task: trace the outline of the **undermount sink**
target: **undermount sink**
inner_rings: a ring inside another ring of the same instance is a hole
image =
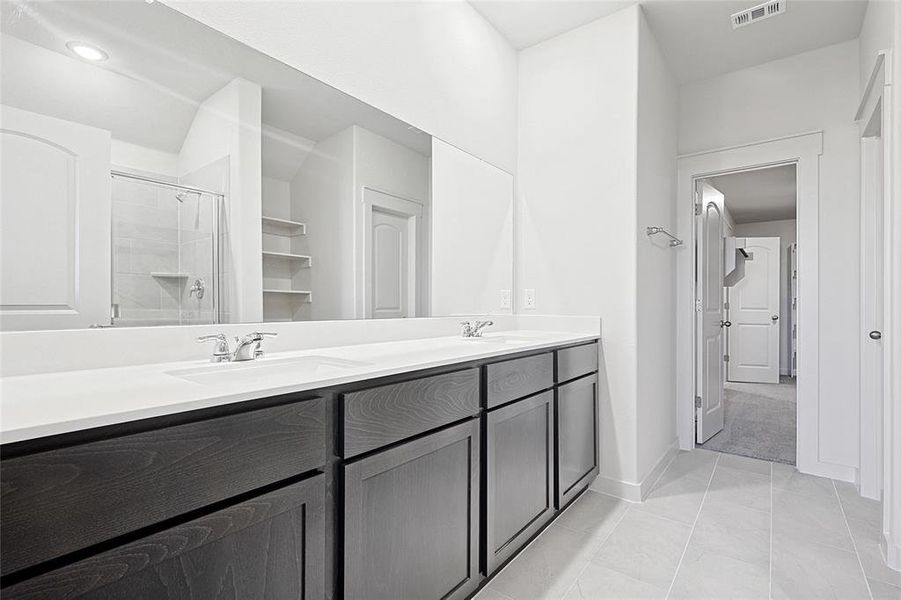
[[[368,366],[372,363],[315,355],[275,359],[263,358],[251,361],[220,363],[169,371],[165,374],[191,382],[210,385],[252,383],[276,383],[282,380],[289,381],[295,380],[300,376],[307,376],[311,375],[324,376],[355,368]]]

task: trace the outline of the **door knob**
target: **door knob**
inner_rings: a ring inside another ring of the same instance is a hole
[[[869,337],[874,340],[880,340],[882,336],[881,332],[877,330],[872,330],[874,331],[869,332]]]
[[[729,326],[730,328],[732,324],[731,321],[727,320],[725,321],[724,321],[723,325],[728,328]]]
[[[771,318],[773,322],[778,321],[779,317],[778,315],[773,315]]]

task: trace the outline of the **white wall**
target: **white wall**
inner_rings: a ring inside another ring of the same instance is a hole
[[[262,175],[261,166],[261,89],[259,85],[242,79],[235,79],[205,100],[200,106],[182,145],[178,161],[178,173],[181,180],[224,158],[228,161],[227,189],[225,207],[228,236],[227,268],[231,276],[228,303],[231,319],[237,322],[262,322],[262,268],[261,257],[262,243],[261,220]]]
[[[791,291],[790,268],[790,252],[789,247],[797,241],[797,221],[793,219],[750,223],[744,223],[736,225],[734,235],[738,237],[776,237],[780,238],[780,334],[780,374],[788,376],[791,372]]]
[[[859,348],[858,323],[859,305],[859,148],[857,128],[853,121],[858,102],[859,70],[858,41],[853,40],[709,79],[684,85],[680,89],[679,150],[682,154],[732,146],[817,130],[824,130],[824,144],[820,164],[819,237],[820,257],[819,397],[820,421],[817,425],[820,444],[820,461],[853,467],[858,464],[859,374],[858,364]]]
[[[230,2],[165,0],[169,4],[196,19],[450,143],[512,172],[516,165],[516,52],[467,2]]]
[[[638,450],[637,481],[644,480],[670,448],[677,443],[675,378],[676,316],[674,302],[676,286],[676,252],[662,235],[647,237],[644,228],[650,225],[662,226],[675,232],[676,212],[676,167],[678,112],[678,91],[675,81],[667,67],[663,55],[642,13],[639,21],[638,58],[637,201],[637,356]]]
[[[887,0],[869,0],[859,36],[860,56],[859,91],[861,95],[872,72],[876,58],[877,53],[882,50],[893,48],[893,37],[895,29],[895,14],[897,1]]]
[[[177,169],[178,155],[118,140],[111,139],[111,167],[133,171],[137,171],[147,174],[156,174],[174,178],[177,177]]]
[[[312,262],[310,273],[311,289],[313,293],[310,315],[312,320],[333,319],[348,319],[354,317],[353,238],[353,201],[354,193],[353,170],[353,126],[323,140],[319,141],[301,166],[291,184],[292,216],[308,225],[305,239]]]
[[[517,302],[520,309],[523,288],[535,288],[538,311],[551,314],[580,315],[600,314],[604,323],[600,381],[601,473],[597,488],[637,498],[654,467],[666,456],[676,439],[674,387],[675,315],[673,303],[675,268],[673,250],[659,240],[646,238],[644,227],[654,224],[672,228],[675,218],[675,169],[678,92],[639,6],[633,6],[520,52],[519,109],[520,128],[517,200]]]
[[[512,290],[514,243],[513,239],[514,179],[512,175],[436,138],[432,148],[432,191],[431,310],[432,316],[512,313],[510,308],[500,308],[501,290]]]

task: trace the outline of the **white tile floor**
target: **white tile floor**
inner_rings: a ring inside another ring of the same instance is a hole
[[[568,509],[480,592],[476,600],[603,599],[672,598],[701,599],[892,599],[901,600],[901,574],[885,567],[879,551],[880,510],[879,503],[860,498],[852,485],[799,474],[792,466],[701,450],[679,454],[660,479],[646,502],[631,504],[589,491]]]

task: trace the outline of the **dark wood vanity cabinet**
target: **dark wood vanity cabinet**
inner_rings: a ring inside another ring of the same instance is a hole
[[[465,598],[478,586],[479,490],[480,451],[479,420],[473,419],[371,455],[344,467],[344,600],[432,600]]]
[[[522,547],[554,514],[554,398],[552,390],[495,409],[486,415],[486,547],[486,573],[491,574]]]
[[[474,592],[592,482],[598,471],[597,342],[392,376],[333,389],[280,396],[0,447],[0,594],[5,598],[181,599],[236,598],[383,600],[462,600]]]

